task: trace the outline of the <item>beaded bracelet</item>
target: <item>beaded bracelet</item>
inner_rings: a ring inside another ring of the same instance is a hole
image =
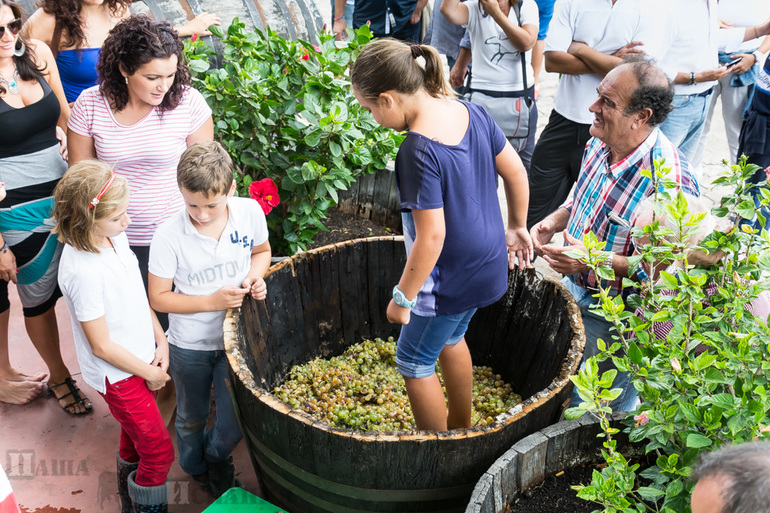
[[[335,17],[332,19],[335,21],[343,20],[344,18],[344,14],[343,16]]]

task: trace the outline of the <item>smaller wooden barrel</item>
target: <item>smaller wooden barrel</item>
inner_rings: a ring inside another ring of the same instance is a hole
[[[556,421],[572,387],[567,377],[578,369],[584,344],[584,333],[579,310],[566,289],[556,281],[541,278],[534,270],[510,272],[508,293],[495,304],[477,311],[466,337],[475,365],[489,365],[526,398],[524,402],[484,427],[446,432],[423,431],[374,433],[332,428],[292,409],[269,392],[285,379],[291,367],[321,356],[337,355],[363,338],[396,336],[400,327],[388,323],[383,314],[406,261],[402,237],[383,237],[350,241],[298,254],[272,267],[266,277],[269,298],[263,302],[247,300],[239,311],[229,311],[225,326],[225,344],[230,365],[234,398],[252,461],[267,499],[291,512],[359,513],[366,512],[463,512],[475,484],[485,470],[517,440]]]

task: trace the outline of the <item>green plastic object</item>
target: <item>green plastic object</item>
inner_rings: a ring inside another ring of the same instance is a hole
[[[289,513],[284,510],[240,488],[232,488],[221,496],[213,503],[209,507],[205,509],[203,513]]]

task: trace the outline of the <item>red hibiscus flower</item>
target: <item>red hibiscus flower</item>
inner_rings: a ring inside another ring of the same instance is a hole
[[[273,180],[269,178],[262,179],[264,180],[252,182],[249,187],[249,193],[250,197],[258,202],[262,208],[265,215],[269,214],[272,209],[280,203],[277,186]]]
[[[309,52],[307,51],[305,51],[303,55],[299,58],[302,60],[309,60],[310,56]],[[315,45],[312,45],[314,50],[318,53],[322,52],[321,51],[321,48]]]

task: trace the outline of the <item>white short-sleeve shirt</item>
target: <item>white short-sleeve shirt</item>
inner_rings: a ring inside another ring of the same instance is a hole
[[[573,41],[581,42],[596,50],[611,55],[633,40],[645,43],[640,47],[652,58],[659,59],[666,50],[661,43],[666,17],[666,8],[661,0],[617,0],[614,6],[611,0],[560,0],[555,18],[550,25],[544,51],[567,52]],[[595,72],[581,75],[562,74],[554,102],[554,108],[558,113],[576,123],[589,124],[594,120],[588,109],[597,97],[596,90],[603,77]]]
[[[151,363],[155,355],[155,343],[150,309],[136,257],[129,247],[126,235],[122,233],[111,239],[114,247],[110,249],[103,249],[98,253],[83,252],[65,243],[59,265],[58,281],[69,310],[78,361],[84,381],[100,393],[106,393],[105,379],[111,384],[133,376],[95,356],[81,326],[81,322],[93,321],[102,317],[106,320],[111,341],[123,347],[144,362]]]
[[[665,45],[668,49],[659,64],[672,82],[679,72],[688,73],[714,69],[719,66],[718,51],[725,48],[735,48],[740,46],[745,30],[736,28],[720,30],[718,23],[719,8],[716,0],[678,0],[669,3],[669,14],[664,39]],[[715,85],[717,81],[709,81],[693,84],[674,84],[675,95],[689,95],[702,93]]]
[[[502,28],[488,15],[481,8],[478,0],[469,0],[464,3],[468,7],[469,17],[467,26],[471,39],[471,46],[473,61],[471,88],[496,91],[519,91],[523,89],[521,54],[509,40]],[[539,28],[539,15],[537,5],[534,0],[524,0],[521,9],[521,25],[533,25]],[[525,53],[527,76],[527,86],[531,88],[534,84],[534,74],[531,64],[531,50]],[[515,10],[512,6],[507,19],[514,25],[519,25]]]
[[[748,27],[753,26],[770,17],[770,1],[766,0],[720,0],[718,6],[718,18],[732,25],[732,27]],[[750,52],[758,48],[764,38],[761,37],[743,42],[736,47],[729,47],[725,48],[726,53],[746,52]]]
[[[228,222],[219,240],[201,235],[194,226],[187,211],[183,209],[160,226],[154,235],[150,249],[149,272],[160,278],[173,279],[175,293],[187,295],[211,295],[225,285],[240,286],[250,270],[252,247],[262,245],[269,238],[264,214],[259,204],[252,199],[231,197],[228,201]],[[223,326],[225,311],[185,314],[169,314],[168,340],[170,344],[186,349],[197,350],[223,350]]]
[[[122,125],[116,120],[107,100],[101,93],[98,85],[83,91],[74,106],[67,127],[79,135],[93,138],[97,158],[115,166],[115,171],[128,180],[131,196],[128,213],[132,221],[126,232],[131,245],[149,245],[156,227],[184,206],[176,179],[177,168],[181,155],[187,147],[187,137],[199,129],[211,116],[211,110],[200,93],[192,88],[187,87],[177,108],[162,113],[156,108],[152,108],[144,118],[130,126]]]

